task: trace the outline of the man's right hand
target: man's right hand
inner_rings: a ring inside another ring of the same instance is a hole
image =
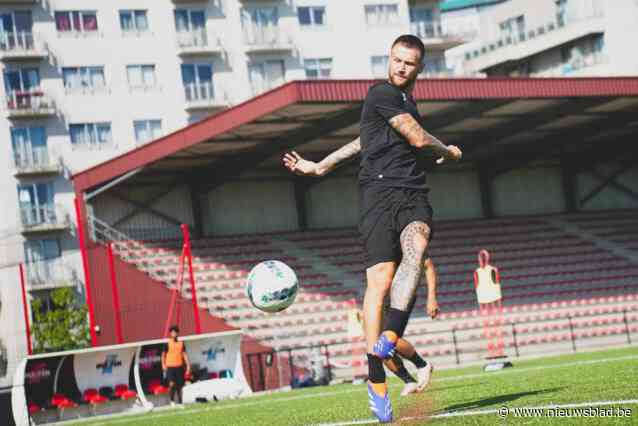
[[[317,177],[321,176],[318,164],[312,161],[306,160],[294,151],[290,153],[286,153],[283,158],[283,162],[285,167],[295,174],[302,176],[313,176]]]
[[[453,145],[448,145],[447,148],[447,152],[445,156],[440,158],[436,161],[437,164],[441,164],[445,161],[448,160],[455,161],[459,161],[462,157],[462,152],[457,146]]]

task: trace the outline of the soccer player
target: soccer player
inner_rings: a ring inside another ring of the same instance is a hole
[[[171,407],[177,404],[182,405],[182,392],[184,384],[185,375],[190,375],[191,368],[189,359],[184,347],[184,342],[178,340],[179,329],[175,324],[169,329],[170,337],[166,347],[161,356],[162,369],[169,384],[170,393]]]
[[[417,165],[417,153],[422,150],[428,150],[438,158],[437,163],[460,160],[462,153],[458,147],[445,145],[422,127],[417,106],[411,95],[418,75],[423,69],[425,47],[419,38],[411,35],[404,35],[397,38],[391,46],[388,80],[372,86],[369,90],[363,105],[360,126],[360,137],[331,154],[319,163],[306,162],[294,153],[284,156],[285,166],[298,173],[321,176],[333,169],[341,162],[361,151],[362,156],[359,175],[360,209],[359,229],[365,243],[367,285],[364,301],[364,321],[369,373],[368,391],[370,407],[380,422],[392,422],[392,408],[388,395],[383,360],[393,356],[398,341],[402,337],[409,315],[409,307],[421,274],[431,232],[432,211],[425,186],[425,173]],[[383,299],[390,290],[391,305],[387,317],[387,324],[382,333],[380,320]]]

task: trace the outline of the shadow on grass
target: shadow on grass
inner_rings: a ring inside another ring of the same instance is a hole
[[[553,388],[522,392],[496,396],[491,397],[449,406],[442,411],[447,412],[471,409],[477,409],[494,405],[503,405],[523,397],[532,396],[555,392],[564,389],[564,387],[560,388]]]
[[[427,388],[429,389],[425,392],[432,392],[437,393],[441,391],[445,391],[451,389],[467,387],[473,386],[471,387],[479,386],[487,384],[487,382],[477,382],[479,383],[463,384],[454,385],[437,387]]]

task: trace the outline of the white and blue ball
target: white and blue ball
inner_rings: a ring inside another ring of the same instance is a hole
[[[299,287],[298,279],[294,271],[287,265],[281,261],[273,260],[269,260],[257,264],[250,272],[247,278],[245,290],[247,295],[253,306],[262,311],[270,313],[280,312],[290,306],[295,300]]]

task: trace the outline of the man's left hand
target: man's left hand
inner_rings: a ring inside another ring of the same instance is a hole
[[[433,297],[429,297],[427,302],[427,306],[426,308],[428,316],[430,316],[433,320],[437,317],[439,312],[439,308],[437,300]]]

